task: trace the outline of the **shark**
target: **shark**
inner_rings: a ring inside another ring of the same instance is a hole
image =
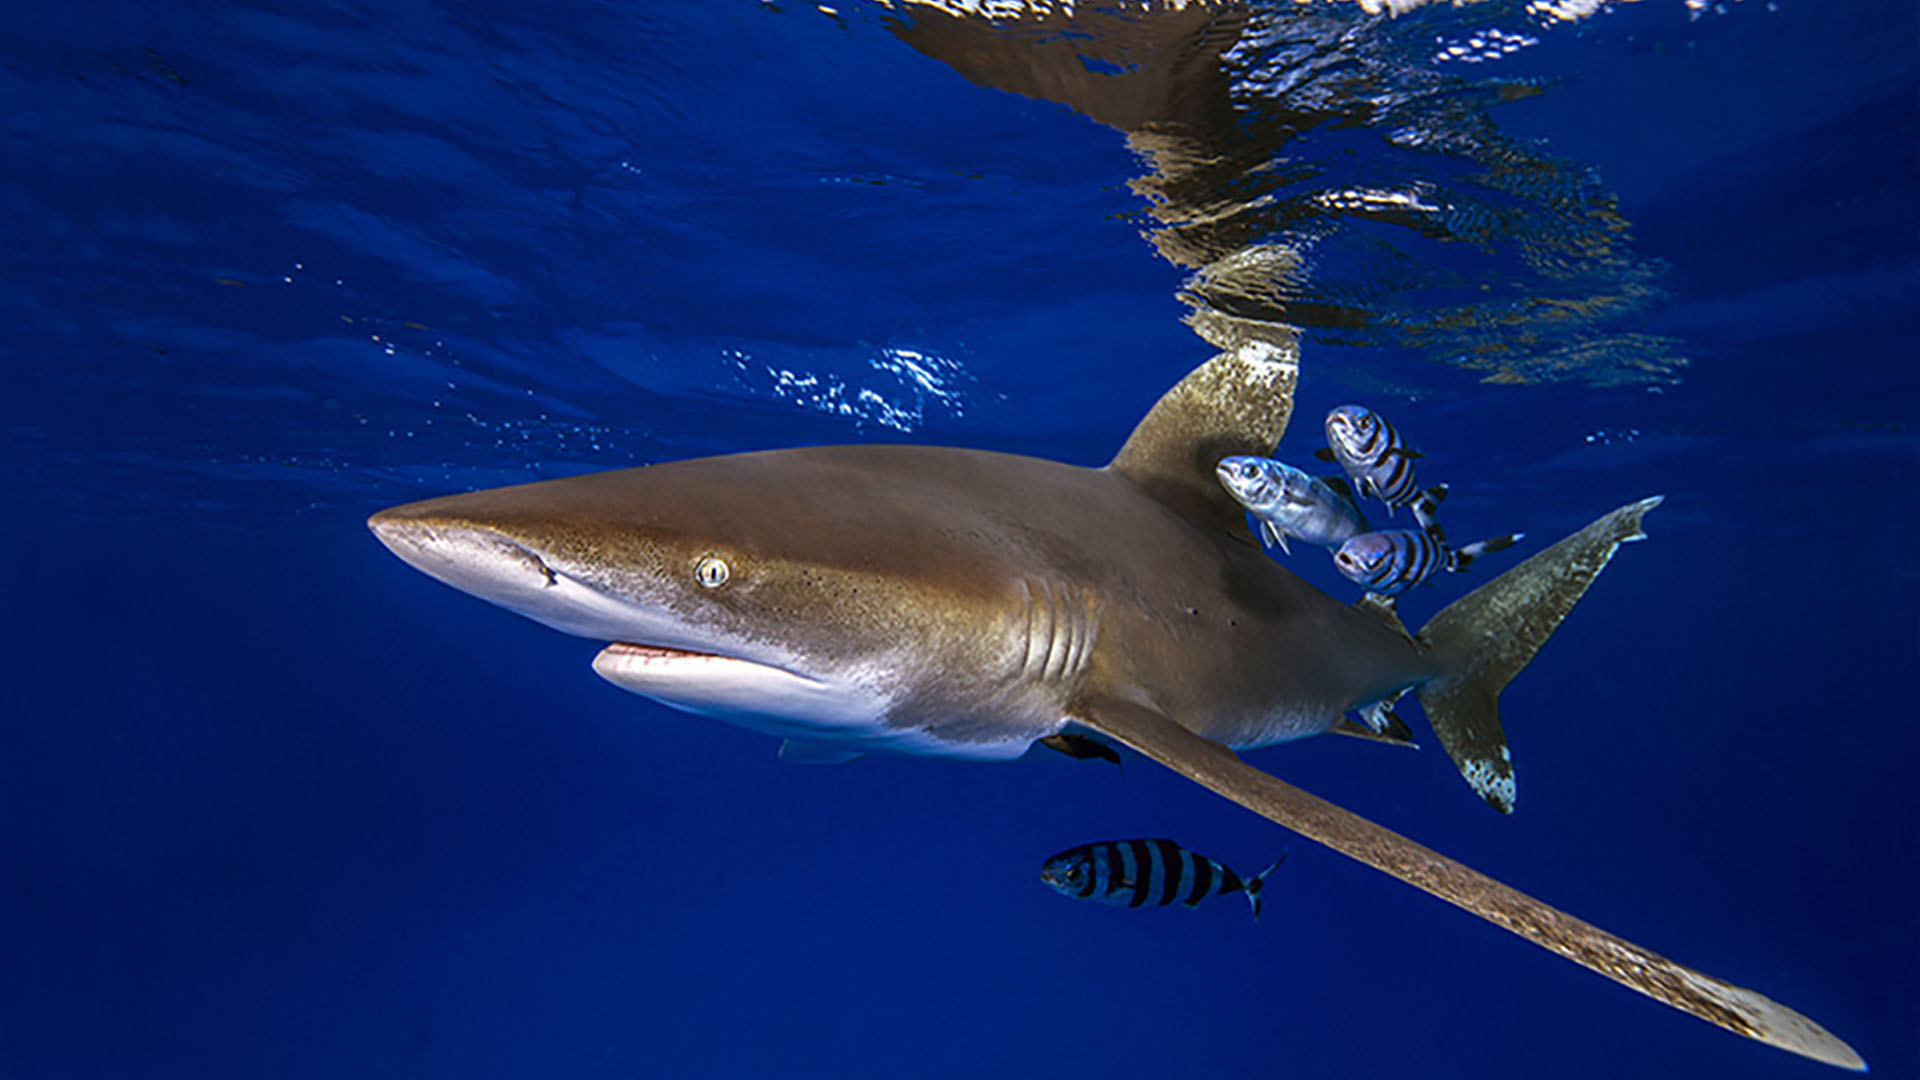
[[[1639,992],[1736,1033],[1835,1066],[1864,1071],[1861,1055],[1811,1019],[1758,993],[1684,966],[1594,926],[1257,768],[1236,753],[1329,732],[1382,737],[1349,718],[1413,693],[1468,785],[1498,811],[1513,810],[1517,786],[1498,707],[1501,690],[1528,664],[1660,498],[1620,506],[1446,607],[1415,633],[1382,604],[1346,605],[1296,576],[1261,550],[1214,470],[1229,455],[1271,456],[1289,424],[1298,377],[1298,351],[1250,339],[1199,366],[1158,399],[1108,465],[1096,468],[980,449],[872,444],[783,449],[672,462],[427,499],[374,513],[368,526],[394,555],[443,583],[566,633],[607,643],[592,662],[600,677],[657,703],[778,736],[784,758],[831,762],[877,751],[1007,761],[1059,735],[1112,739],[1292,831],[1378,869]]]

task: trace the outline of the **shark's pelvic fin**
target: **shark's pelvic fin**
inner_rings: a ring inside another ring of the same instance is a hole
[[[1516,794],[1514,772],[1499,714],[1498,695],[1533,658],[1623,543],[1644,538],[1640,518],[1663,500],[1659,495],[1617,509],[1443,609],[1420,632],[1417,639],[1438,654],[1446,674],[1415,689],[1435,735],[1476,793],[1501,813],[1512,813]]]
[[[842,764],[862,757],[862,751],[857,747],[847,743],[828,740],[788,739],[782,742],[778,751],[778,758],[783,762],[797,764]]]
[[[1059,733],[1041,738],[1037,741],[1042,746],[1076,760],[1098,759],[1112,762],[1117,767],[1124,768],[1122,759],[1114,749],[1102,741],[1074,733]]]
[[[1245,518],[1241,507],[1217,480],[1214,469],[1222,458],[1234,455],[1269,455],[1288,426],[1298,374],[1298,343],[1291,341],[1280,344],[1248,336],[1194,370],[1162,396],[1136,428],[1107,468],[1131,479],[1161,502],[1194,521],[1235,533]]]
[[[1810,1019],[1763,996],[1680,965],[1534,899],[1440,854],[1248,765],[1226,747],[1193,733],[1151,706],[1111,694],[1084,695],[1069,711],[1078,722],[1104,733],[1268,819],[1430,893],[1624,985],[1736,1033],[1834,1066],[1863,1071],[1866,1064],[1852,1048]]]

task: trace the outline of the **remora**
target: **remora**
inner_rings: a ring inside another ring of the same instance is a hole
[[[1247,538],[1239,508],[1214,478],[1215,463],[1230,454],[1272,455],[1291,414],[1298,355],[1253,342],[1198,367],[1157,402],[1106,468],[1086,468],[1021,456],[942,447],[854,445],[750,453],[656,465],[430,499],[377,513],[368,524],[392,552],[440,581],[568,633],[610,642],[593,665],[609,681],[668,705],[783,736],[785,755],[833,761],[874,749],[992,759],[1017,757],[1045,735],[1084,729],[1119,741],[1281,825],[1371,865],[1645,994],[1735,1032],[1836,1066],[1865,1069],[1860,1055],[1815,1022],[1761,995],[1687,968],[1590,925],[1244,763],[1234,752],[1343,728],[1345,712],[1412,689],[1467,780],[1497,808],[1511,809],[1512,774],[1496,706],[1501,688],[1526,665],[1659,498],[1617,509],[1444,609],[1415,636],[1387,612],[1345,606],[1296,577]]]

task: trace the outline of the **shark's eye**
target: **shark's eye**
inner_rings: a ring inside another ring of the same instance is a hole
[[[716,556],[706,556],[699,560],[694,571],[695,580],[702,586],[709,589],[717,588],[725,584],[730,576],[730,569],[726,561]]]

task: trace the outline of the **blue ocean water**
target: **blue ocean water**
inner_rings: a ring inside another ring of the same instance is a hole
[[[1882,1076],[1920,1076],[1920,901],[1912,682],[1920,661],[1920,377],[1919,54],[1910,2],[1483,3],[1376,17],[1351,4],[1168,5],[1118,15],[987,16],[897,4],[101,3],[0,19],[5,228],[0,424],[8,657],[0,753],[0,1077],[1297,1075],[1815,1077],[1822,1067],[1713,1030],[1296,837],[1145,761],[867,759],[832,769],[781,766],[769,738],[658,708],[591,675],[596,649],[455,593],[391,558],[361,524],[381,506],[454,491],[716,453],[831,442],[942,442],[1101,464],[1160,393],[1215,350],[1193,331],[1303,332],[1300,407],[1284,453],[1304,461],[1325,408],[1354,399],[1388,410],[1452,484],[1451,528],[1551,540],[1629,499],[1668,497],[1502,704],[1520,778],[1520,811],[1501,819],[1466,791],[1445,757],[1324,738],[1250,753],[1259,766],[1679,961],[1775,996],[1850,1040]],[[1086,840],[1164,834],[1250,873],[1290,848],[1256,925],[1238,901],[1140,912],[1070,902],[1036,880],[1045,856]],[[1450,581],[1405,601],[1414,624],[1465,589]],[[1352,588],[1296,556],[1311,580],[1344,597]]]

